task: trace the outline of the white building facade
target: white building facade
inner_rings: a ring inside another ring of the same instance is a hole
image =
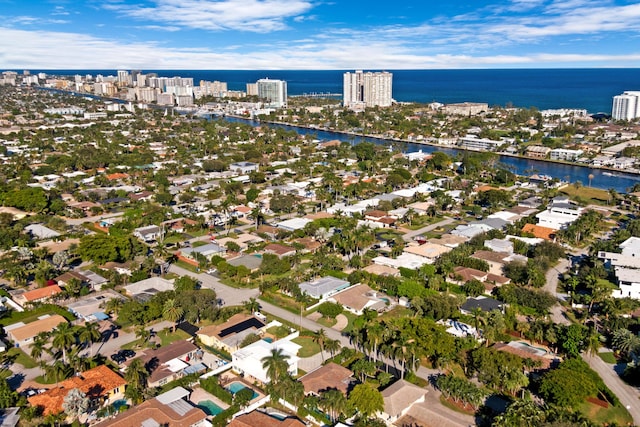
[[[615,120],[631,120],[640,117],[640,91],[625,91],[622,95],[618,95],[613,98],[612,118]]]
[[[357,107],[370,107],[379,106],[386,107],[392,105],[392,73],[386,72],[365,72],[358,70],[353,73],[349,72],[344,73],[343,78],[343,105],[348,108]]]
[[[267,100],[268,106],[276,108],[282,108],[287,106],[287,85],[286,81],[280,80],[274,80],[266,78],[265,79],[261,79],[256,82],[258,98]]]

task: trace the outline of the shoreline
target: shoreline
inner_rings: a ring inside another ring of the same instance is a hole
[[[505,152],[487,151],[473,150],[454,145],[444,145],[426,141],[414,141],[397,138],[390,138],[345,131],[318,128],[309,126],[299,125],[295,125],[284,122],[250,119],[243,116],[232,115],[228,114],[223,117],[230,117],[250,122],[264,123],[269,124],[309,130],[314,130],[364,138],[369,138],[392,143],[397,142],[408,144],[413,144],[441,148],[463,152],[493,153],[499,156],[510,157],[525,160],[537,161],[554,164],[613,172],[620,174],[624,177],[631,179],[640,179],[640,171],[631,171],[613,168],[612,167],[587,165],[580,163],[558,160],[535,158]]]

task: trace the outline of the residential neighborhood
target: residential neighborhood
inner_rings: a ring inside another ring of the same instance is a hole
[[[131,107],[26,85],[0,84],[0,302],[2,390],[0,425],[167,426],[552,426],[640,425],[640,226],[638,185],[624,193],[598,189],[589,183],[546,179],[537,174],[517,175],[502,163],[494,148],[511,142],[489,138],[499,124],[526,122],[543,130],[552,124],[536,111],[498,108],[463,116],[424,106],[397,106],[354,113],[332,103],[320,104],[322,114],[308,111],[322,99],[290,100],[287,108],[260,115],[260,123],[170,111],[155,104]],[[393,114],[407,126],[402,139],[417,138],[410,125],[427,120],[450,126],[446,139],[463,127],[478,127],[476,136],[463,139],[469,150],[409,153],[400,145],[324,140],[270,123],[308,119],[307,125],[326,120],[383,126],[377,119]],[[521,148],[532,157],[576,162],[589,150],[541,147]],[[602,143],[546,134],[547,145],[594,146]],[[76,115],[74,109],[105,115]],[[621,144],[616,133],[607,142]],[[539,421],[517,423],[526,416]]]

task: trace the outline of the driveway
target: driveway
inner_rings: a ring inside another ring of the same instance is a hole
[[[442,221],[423,227],[419,229],[406,232],[402,237],[406,242],[412,241],[414,237],[433,230],[455,222],[453,218],[446,217]]]

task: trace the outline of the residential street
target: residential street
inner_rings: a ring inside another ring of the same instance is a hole
[[[610,365],[604,362],[599,356],[582,354],[582,357],[600,376],[609,389],[618,397],[623,406],[625,406],[633,418],[635,425],[640,425],[640,389],[630,386],[623,382],[614,369],[614,365]]]
[[[444,219],[438,222],[421,228],[416,230],[409,230],[401,237],[407,242],[413,241],[413,238],[427,232],[431,231],[435,229],[455,222],[454,218],[446,217]]]
[[[559,275],[567,271],[570,266],[570,261],[563,257],[558,264],[547,271],[546,276],[546,282],[544,288],[542,289],[557,297],[557,288],[559,280]],[[568,320],[564,314],[564,308],[560,303],[556,303],[550,310],[552,319],[554,323],[559,324],[570,325],[571,322]]]

